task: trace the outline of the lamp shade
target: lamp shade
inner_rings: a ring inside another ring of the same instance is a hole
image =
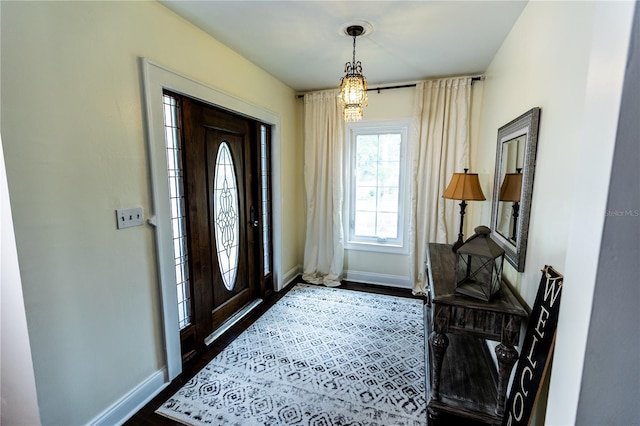
[[[523,174],[519,173],[507,173],[502,183],[500,191],[499,200],[502,201],[519,202],[521,197],[522,179]]]
[[[465,168],[465,173],[454,173],[451,180],[442,197],[444,198],[458,200],[466,200],[481,201],[486,199],[479,184],[478,174],[471,173],[467,173]]]

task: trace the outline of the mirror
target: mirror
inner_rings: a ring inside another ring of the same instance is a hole
[[[492,238],[505,250],[505,258],[520,272],[524,271],[534,174],[540,111],[540,108],[534,108],[498,129],[498,130],[491,219]]]

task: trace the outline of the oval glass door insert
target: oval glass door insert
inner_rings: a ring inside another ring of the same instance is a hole
[[[228,143],[223,141],[218,149],[216,160],[213,197],[215,238],[218,263],[225,286],[230,292],[233,288],[236,280],[239,260],[239,226],[238,203],[238,189],[235,174],[235,168]]]

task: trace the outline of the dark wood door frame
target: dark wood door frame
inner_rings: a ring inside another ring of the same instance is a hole
[[[185,328],[181,334],[182,344],[191,346],[190,350],[182,349],[183,355],[203,349],[206,337],[242,308],[257,299],[264,298],[267,292],[273,291],[271,274],[265,276],[261,273],[263,265],[262,234],[259,227],[255,227],[250,208],[259,213],[262,199],[259,176],[260,164],[260,149],[259,139],[261,123],[182,96],[185,181],[186,194],[193,194],[186,198],[190,273],[192,293],[192,326]],[[224,291],[214,291],[214,285],[221,286],[222,279],[217,263],[215,248],[215,231],[211,225],[214,200],[209,187],[213,178],[217,148],[216,138],[232,141],[234,162],[244,167],[244,173],[237,175],[239,220],[243,229],[240,233],[240,252],[244,255],[240,265],[238,279],[244,287],[230,293],[230,297],[225,298]],[[207,166],[193,173],[197,161],[206,161]],[[188,124],[194,120],[207,124],[196,126]],[[203,146],[195,146],[193,141],[204,142]],[[208,232],[201,231],[208,228]]]

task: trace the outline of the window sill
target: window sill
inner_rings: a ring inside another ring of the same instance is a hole
[[[372,252],[392,254],[401,254],[405,255],[408,254],[408,248],[405,246],[386,244],[378,244],[374,243],[358,242],[350,241],[345,244],[345,249],[347,250]]]

